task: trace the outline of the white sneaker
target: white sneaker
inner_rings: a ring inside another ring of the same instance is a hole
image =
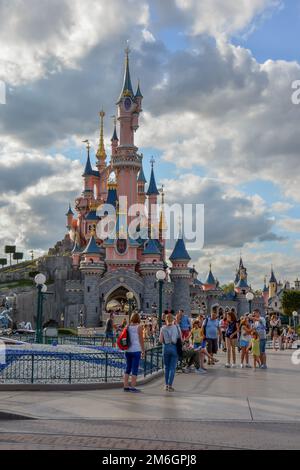
[[[236,368],[236,364],[231,364],[231,368]]]
[[[232,366],[228,363],[226,363],[225,366],[225,368],[229,368]]]
[[[253,367],[249,364],[246,364],[246,368],[250,369],[251,368]]]
[[[208,373],[207,372],[207,371],[203,369],[199,368],[201,369],[197,369],[195,372],[200,375]]]
[[[240,366],[241,369],[245,368],[245,367],[242,363]]]

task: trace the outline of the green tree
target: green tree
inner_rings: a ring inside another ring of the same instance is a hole
[[[0,261],[0,265],[3,267],[7,265],[7,259],[5,258],[1,258]]]
[[[234,292],[234,283],[232,282],[233,283],[226,284],[221,287],[225,294],[229,294],[228,293]]]
[[[293,311],[299,311],[300,309],[300,291],[285,291],[283,294],[282,301],[282,305],[283,313],[288,316],[292,316]]]

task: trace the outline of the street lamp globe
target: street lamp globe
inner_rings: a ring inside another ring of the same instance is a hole
[[[132,292],[128,292],[126,295],[127,300],[132,300],[134,298],[134,294]]]
[[[164,281],[166,279],[166,275],[165,271],[161,270],[157,271],[156,275],[156,279],[159,281]]]
[[[246,295],[246,299],[248,302],[252,302],[254,298],[254,294],[252,292],[248,292]]]
[[[42,287],[41,291],[43,294],[47,292],[48,289],[46,285],[44,284]]]
[[[44,285],[46,281],[46,276],[44,274],[40,273],[35,276],[34,280],[37,285]]]
[[[297,311],[293,311],[292,314],[294,318],[298,317],[298,312]]]

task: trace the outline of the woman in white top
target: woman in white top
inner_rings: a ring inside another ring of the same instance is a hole
[[[128,328],[129,343],[129,347],[125,354],[127,363],[124,378],[124,391],[127,392],[139,393],[141,391],[136,388],[137,378],[140,361],[141,357],[144,356],[145,351],[144,346],[143,327],[141,324],[141,319],[139,313],[133,313],[130,319],[130,322]],[[131,381],[131,386],[129,386],[129,379],[130,375],[132,376]]]
[[[178,339],[182,340],[180,327],[174,324],[174,319],[172,315],[168,314],[165,319],[166,325],[161,328],[160,336],[159,340],[163,345],[163,351],[165,370],[165,390],[170,392],[174,391],[173,385],[178,359],[177,346],[176,346]]]

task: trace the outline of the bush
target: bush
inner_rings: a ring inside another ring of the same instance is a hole
[[[68,328],[60,328],[58,329],[58,333],[59,335],[72,336],[77,336],[77,330],[72,329]]]

